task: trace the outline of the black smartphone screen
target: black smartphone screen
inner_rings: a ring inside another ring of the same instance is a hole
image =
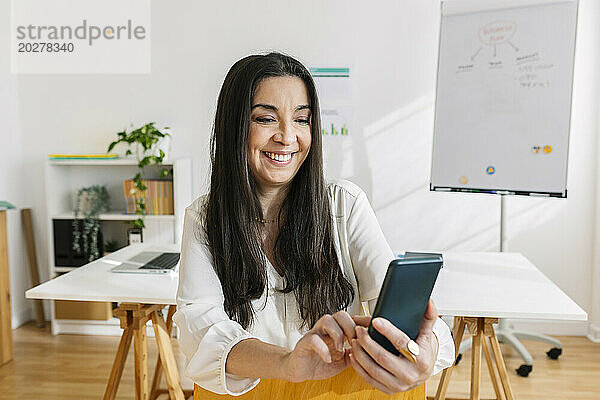
[[[393,260],[389,265],[372,318],[381,317],[386,319],[409,336],[413,341],[417,338],[429,300],[443,261],[441,256],[425,256],[421,257],[413,257]],[[370,324],[368,328],[369,335],[384,348],[396,355],[400,354],[390,341],[380,333]]]

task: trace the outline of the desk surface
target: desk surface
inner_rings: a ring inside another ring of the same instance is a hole
[[[181,250],[178,244],[167,245],[135,244],[126,247],[26,291],[26,298],[65,300],[126,302],[153,304],[176,304],[175,300],[178,282],[178,274],[174,272],[162,274],[115,273],[110,271],[112,268],[142,251],[160,251],[171,252]]]
[[[445,252],[444,257],[444,266],[441,270],[432,295],[440,315],[510,318],[522,319],[587,320],[587,314],[557,286],[520,253],[476,252],[471,253],[459,252]]]
[[[582,309],[520,253],[456,252],[445,252],[444,257],[445,266],[441,271],[432,296],[441,315],[475,316],[509,318],[555,319],[564,320],[587,320],[587,314]],[[125,248],[26,291],[26,298],[96,301],[129,302],[153,304],[176,304],[176,294],[179,276],[174,272],[163,275],[112,273],[110,268],[144,250],[159,251],[178,251],[178,245],[166,245],[136,244]]]

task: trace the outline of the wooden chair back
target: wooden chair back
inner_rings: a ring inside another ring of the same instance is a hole
[[[281,380],[272,380],[264,379],[252,390],[240,396],[219,395],[204,389],[197,385],[194,386],[194,400],[223,400],[227,399],[248,400],[282,399],[305,400],[388,400],[426,400],[425,384],[411,391],[390,396],[371,387],[350,367],[338,375],[326,380],[309,381],[294,383]]]

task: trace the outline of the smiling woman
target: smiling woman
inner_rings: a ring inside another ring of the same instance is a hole
[[[454,347],[448,327],[439,318],[432,302],[426,314],[416,343],[408,343],[407,335],[389,324],[382,324],[378,330],[397,346],[419,350],[416,364],[388,352],[371,339],[364,328],[371,320],[362,314],[362,302],[374,306],[389,263],[394,257],[364,192],[354,184],[341,180],[326,182],[323,175],[319,105],[314,83],[307,69],[293,58],[277,53],[248,56],[235,63],[226,76],[219,96],[212,140],[212,168],[210,192],[194,201],[186,210],[182,242],[177,307],[173,319],[181,329],[180,346],[187,358],[185,373],[197,384],[213,392],[238,395],[252,389],[262,377],[295,381],[331,378],[350,366],[372,386],[388,394],[420,386],[431,374],[451,365],[454,358]]]
[[[258,182],[260,187],[273,186],[280,186],[289,184],[308,155],[311,143],[311,114],[306,86],[300,78],[293,76],[265,78],[258,86],[255,94],[252,110],[248,146],[248,162],[253,176]]]
[[[234,64],[225,79],[218,101],[212,144],[213,151],[211,189],[205,201],[207,223],[197,225],[197,235],[206,238],[224,294],[224,310],[247,329],[256,313],[251,301],[260,298],[267,284],[267,262],[285,279],[284,293],[294,293],[298,301],[302,319],[310,327],[325,313],[333,313],[348,306],[356,293],[340,268],[334,245],[331,211],[323,175],[319,110],[315,86],[308,70],[296,60],[276,53],[263,56],[249,56]]]

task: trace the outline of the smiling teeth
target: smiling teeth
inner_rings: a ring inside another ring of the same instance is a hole
[[[272,153],[268,152],[264,152],[268,157],[274,160],[282,162],[286,162],[290,160],[292,156],[291,154],[287,154],[285,155]]]

